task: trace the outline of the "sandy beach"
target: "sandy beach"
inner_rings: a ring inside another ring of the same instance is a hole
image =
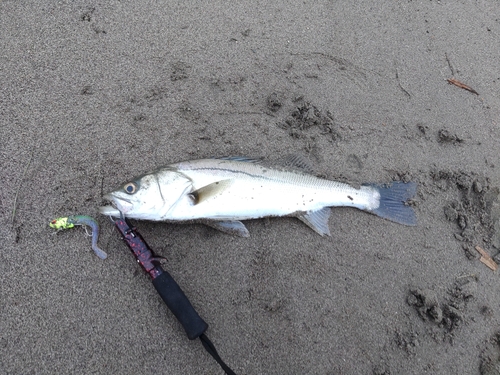
[[[80,0],[55,2],[0,1],[0,150],[2,173],[0,196],[0,374],[224,374],[198,340],[190,342],[107,218],[98,213],[103,195],[135,176],[173,162],[210,157],[243,156],[276,159],[293,153],[305,156],[321,177],[355,184],[413,180],[419,187],[412,204],[419,220],[415,227],[403,226],[351,208],[333,208],[329,223],[332,237],[321,237],[295,218],[272,218],[247,221],[250,238],[233,237],[200,224],[186,225],[139,221],[133,222],[157,254],[169,259],[165,265],[209,327],[207,333],[223,359],[238,374],[416,374],[500,374],[500,271],[494,271],[500,249],[500,3],[493,1],[424,1],[186,2],[93,2]],[[90,239],[82,227],[56,232],[47,225],[53,218],[77,214],[94,216],[101,226],[100,246],[109,254],[103,261],[92,252]]]

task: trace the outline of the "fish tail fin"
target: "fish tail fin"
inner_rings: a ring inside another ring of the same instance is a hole
[[[413,226],[417,224],[416,215],[412,207],[408,205],[408,201],[414,197],[416,193],[416,183],[412,182],[404,183],[406,182],[397,181],[389,184],[371,184],[365,185],[376,189],[380,195],[379,205],[377,208],[369,211],[378,216],[404,225]]]

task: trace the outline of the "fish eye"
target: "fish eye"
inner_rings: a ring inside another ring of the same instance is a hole
[[[135,183],[131,182],[130,182],[126,184],[123,188],[127,194],[134,194],[137,190],[137,185]]]

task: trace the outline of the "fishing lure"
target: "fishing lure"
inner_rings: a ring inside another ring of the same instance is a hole
[[[59,230],[64,229],[68,229],[72,228],[76,225],[89,226],[92,230],[92,248],[98,257],[102,259],[107,259],[107,254],[101,249],[97,245],[99,233],[99,227],[97,221],[93,218],[89,216],[83,215],[73,215],[68,217],[63,217],[52,220],[49,225],[51,227]]]

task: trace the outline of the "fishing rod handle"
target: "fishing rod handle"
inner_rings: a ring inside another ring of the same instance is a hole
[[[140,266],[149,274],[152,279],[153,285],[171,311],[182,325],[187,335],[190,340],[196,339],[204,333],[209,326],[198,314],[182,290],[169,273],[160,266],[153,252],[142,236],[138,233],[136,229],[132,226],[124,219],[119,219],[114,222],[116,228],[120,233],[124,241],[132,252]]]
[[[208,325],[198,314],[180,287],[167,271],[163,270],[163,273],[159,276],[152,280],[154,286],[170,310],[182,325],[189,339],[192,340],[197,338],[203,334],[207,329]]]

